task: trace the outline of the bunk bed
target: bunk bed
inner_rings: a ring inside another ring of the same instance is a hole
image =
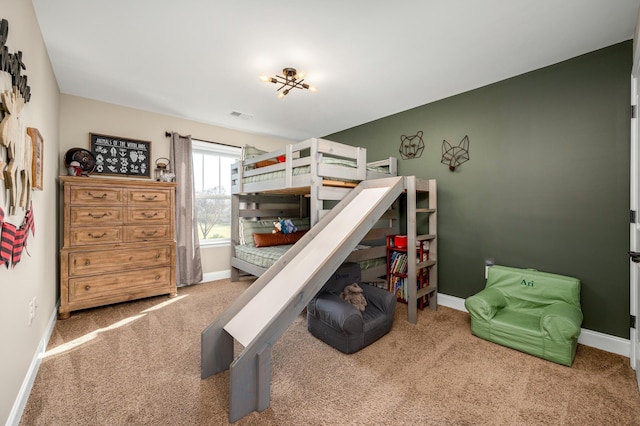
[[[298,236],[315,225],[329,210],[362,180],[383,178],[397,175],[397,161],[395,157],[368,163],[366,148],[351,146],[323,139],[312,138],[269,152],[262,151],[250,146],[244,146],[241,160],[231,166],[232,224],[231,279],[236,282],[242,275],[260,276],[291,247],[295,240],[269,235],[274,229],[274,223],[281,219],[289,219],[299,232]],[[386,274],[385,261],[386,251],[385,236],[398,233],[397,211],[389,210],[373,228],[346,261],[360,263],[364,282],[383,282],[380,278]]]

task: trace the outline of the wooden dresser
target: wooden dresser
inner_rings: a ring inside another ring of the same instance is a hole
[[[64,189],[64,205],[63,246],[60,252],[60,303],[58,319],[67,319],[72,311],[152,296],[166,294],[172,297],[176,295],[176,282],[174,224],[174,209],[175,183],[163,183],[147,180],[61,176],[60,180]]]

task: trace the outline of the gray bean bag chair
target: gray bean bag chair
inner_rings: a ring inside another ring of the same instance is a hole
[[[338,269],[311,301],[307,304],[307,326],[310,333],[321,340],[344,353],[353,353],[376,341],[390,331],[393,323],[396,300],[394,294],[382,289],[366,284],[360,284],[361,274],[359,265],[352,263],[345,263]],[[357,282],[362,289],[367,304],[362,312],[355,306],[339,297],[345,287]]]

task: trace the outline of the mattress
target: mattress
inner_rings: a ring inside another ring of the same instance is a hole
[[[237,245],[235,248],[235,257],[247,262],[263,268],[268,268],[274,264],[285,252],[294,245],[284,245],[258,248],[245,245]],[[386,263],[386,258],[375,258],[358,262],[362,270],[368,269]]]

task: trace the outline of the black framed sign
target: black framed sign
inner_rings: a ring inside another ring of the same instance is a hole
[[[90,150],[95,159],[95,165],[94,174],[117,175],[130,177],[151,178],[151,142],[127,138],[98,134],[94,133],[90,133]]]

